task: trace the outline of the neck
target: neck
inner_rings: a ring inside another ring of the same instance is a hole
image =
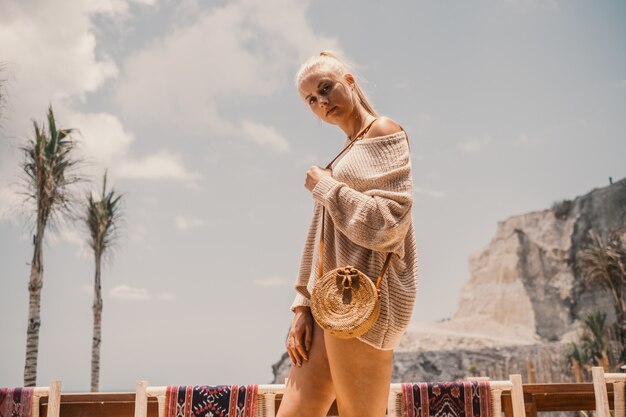
[[[373,116],[369,114],[366,110],[359,106],[356,107],[349,117],[338,126],[345,132],[349,139],[353,139],[356,134],[357,134],[372,120]]]

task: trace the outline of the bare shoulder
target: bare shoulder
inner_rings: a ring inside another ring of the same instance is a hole
[[[363,138],[371,138],[390,135],[402,131],[402,128],[392,119],[386,116],[382,116],[377,119]]]

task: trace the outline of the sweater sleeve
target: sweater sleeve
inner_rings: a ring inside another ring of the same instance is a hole
[[[406,140],[400,141],[380,141],[366,144],[370,149],[361,150],[360,157],[353,158],[360,165],[355,169],[364,174],[359,178],[363,191],[358,191],[330,176],[322,178],[313,189],[313,197],[326,208],[336,227],[353,242],[368,249],[385,252],[393,252],[403,256],[402,244],[411,224],[412,184],[409,152]]]
[[[309,307],[311,302],[300,293],[296,291],[296,295],[292,304],[290,308],[292,312],[295,312],[295,308],[301,306],[305,306]]]

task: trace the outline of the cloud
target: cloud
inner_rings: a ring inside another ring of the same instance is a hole
[[[189,171],[184,165],[179,156],[169,151],[165,150],[138,158],[134,158],[129,155],[131,145],[135,138],[133,133],[126,130],[117,117],[107,113],[82,113],[64,110],[64,118],[68,127],[79,126],[75,136],[79,144],[80,149],[93,164],[88,166],[87,172],[92,176],[100,177],[104,168],[108,169],[113,178],[126,178],[148,180],[161,180],[165,179],[183,181],[188,181],[200,178],[200,176]]]
[[[543,139],[538,137],[532,136],[530,136],[524,133],[520,133],[515,140],[515,145],[520,146],[530,146],[539,145],[543,143]]]
[[[148,300],[152,298],[150,294],[147,289],[141,288],[134,288],[127,285],[118,285],[114,287],[109,291],[110,297],[114,299],[125,300]]]
[[[122,162],[117,168],[117,175],[122,178],[143,179],[155,179],[194,180],[200,178],[199,175],[188,171],[184,166],[179,156],[166,150],[163,150],[158,153],[146,156],[135,160],[129,159]]]
[[[122,284],[113,287],[109,292],[109,296],[114,299],[123,300],[140,301],[156,299],[162,301],[171,301],[177,298],[176,294],[165,291],[160,291],[153,295],[150,291],[144,288],[137,288]]]
[[[9,220],[14,219],[16,215],[20,214],[18,208],[24,200],[25,196],[21,195],[16,186],[12,184],[4,184],[0,183],[0,221]]]
[[[272,150],[277,153],[282,154],[289,152],[289,142],[273,127],[248,121],[244,121],[242,124],[243,133],[247,139],[261,146],[270,148]]]
[[[413,189],[415,193],[424,195],[435,198],[442,198],[447,196],[447,192],[439,190],[434,190],[422,187],[418,187],[414,186]]]
[[[81,233],[82,220],[70,221],[64,219],[58,221],[54,229],[50,230],[48,238],[51,243],[56,243],[60,241],[66,242],[78,246],[80,250],[81,257],[88,258],[90,253],[88,242],[87,232]]]
[[[109,296],[114,299],[125,300],[148,300],[152,298],[148,290],[143,288],[134,288],[127,285],[118,285],[109,290]]]
[[[254,285],[262,287],[269,287],[286,286],[291,283],[284,277],[278,276],[269,276],[271,277],[260,278],[254,279]]]
[[[242,99],[268,96],[283,88],[291,88],[291,82],[297,65],[306,57],[322,49],[339,49],[336,40],[315,34],[306,17],[308,1],[274,0],[235,0],[224,5],[202,8],[195,2],[180,4],[178,22],[174,21],[174,29],[125,60],[115,94],[115,101],[125,116],[139,124],[166,126],[181,134],[187,133],[238,136],[248,132],[245,128],[258,130],[263,126],[250,122],[244,113],[238,116],[241,120],[229,120],[225,115],[224,104],[235,104]],[[272,128],[265,126],[262,143],[283,152],[288,148],[285,141]]]
[[[180,230],[186,230],[198,228],[206,225],[206,221],[202,219],[198,218],[189,218],[181,216],[177,216],[175,219],[176,227]]]
[[[177,297],[177,295],[173,293],[164,291],[162,292],[158,292],[155,297],[158,300],[167,301],[171,301],[176,299]]]
[[[478,152],[484,148],[491,142],[491,138],[488,136],[484,136],[480,138],[471,137],[457,144],[457,147],[460,151],[470,153]]]
[[[616,83],[615,82],[615,86],[619,89],[626,89],[626,79],[624,79],[620,81]]]
[[[0,4],[0,59],[5,65],[2,76],[5,80],[6,105],[3,111],[3,136],[10,138],[23,138],[31,135],[33,118],[40,122],[44,120],[48,105],[52,103],[58,115],[70,108],[70,102],[79,103],[83,101],[87,93],[93,92],[118,73],[117,67],[111,58],[104,53],[96,54],[96,42],[91,17],[102,15],[119,17],[128,11],[124,0],[110,1],[76,2],[71,0],[35,1],[3,0]],[[3,141],[0,156],[1,176],[14,176],[19,170],[19,159],[8,148],[8,143]],[[7,200],[1,198],[0,216],[4,218],[13,215],[6,210]],[[1,185],[3,197],[10,195],[10,189],[5,184]],[[16,198],[10,196],[9,200],[12,204]]]
[[[96,54],[96,41],[91,18],[97,15],[118,16],[127,12],[126,1],[111,1],[75,2],[70,0],[21,2],[16,0],[6,0],[0,3],[0,50],[12,76],[7,82],[7,90],[13,114],[8,116],[9,122],[21,133],[25,127],[30,125],[30,118],[43,116],[49,101],[56,102],[68,99],[84,100],[86,93],[96,91],[106,80],[116,76],[119,70],[112,59],[104,53]]]
[[[105,166],[110,166],[121,158],[125,158],[131,144],[135,139],[133,134],[125,129],[122,124],[116,116],[106,113],[82,113],[63,109],[63,113],[59,115],[67,127],[74,127],[77,129],[75,137],[82,150],[88,157],[93,159],[98,165]]]
[[[116,176],[115,165],[121,165],[125,174],[139,178],[160,179],[164,177],[187,180],[193,176],[175,158],[159,155],[164,166],[159,170],[149,165],[156,158],[146,157],[137,161],[128,156],[131,144],[135,139],[133,133],[124,127],[116,115],[105,112],[83,112],[78,110],[85,102],[88,94],[100,91],[107,82],[117,78],[120,68],[98,43],[96,21],[125,25],[133,4],[145,7],[157,5],[155,0],[112,0],[108,1],[36,0],[25,2],[17,0],[0,1],[0,59],[5,65],[2,75],[5,79],[6,106],[3,110],[3,136],[14,139],[32,136],[32,119],[44,123],[48,106],[52,105],[59,126],[80,129],[75,137],[83,156],[89,162],[80,170],[87,176],[100,176],[104,167],[108,167],[112,178]],[[13,177],[18,170],[19,159],[7,148],[9,143],[3,142],[0,151],[0,177]],[[16,216],[7,208],[17,200],[8,185],[0,183],[0,220]],[[127,167],[139,164],[136,170]]]

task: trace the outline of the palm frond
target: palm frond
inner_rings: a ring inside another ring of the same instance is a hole
[[[71,212],[75,198],[71,186],[85,180],[76,172],[83,160],[75,156],[75,143],[71,136],[72,129],[58,130],[52,107],[50,107],[47,114],[48,128],[33,120],[34,135],[21,149],[24,154],[22,169],[25,174],[24,184],[27,191],[27,195],[35,203],[37,214],[37,221],[47,226],[48,220],[57,215],[67,215]]]
[[[90,234],[89,245],[96,254],[101,254],[107,251],[115,242],[119,236],[118,232],[122,218],[121,202],[123,197],[113,189],[107,190],[107,174],[105,170],[103,177],[103,186],[100,194],[97,199],[90,193],[87,197],[86,211],[84,219]]]
[[[597,232],[592,229],[589,233],[591,242],[586,248],[580,251],[577,255],[576,267],[581,274],[588,285],[599,284],[610,292],[614,299],[619,317],[624,317],[625,311],[619,311],[626,303],[625,297],[626,277],[626,247],[623,242],[620,234],[616,232],[609,234],[608,238],[604,239],[599,236]]]

